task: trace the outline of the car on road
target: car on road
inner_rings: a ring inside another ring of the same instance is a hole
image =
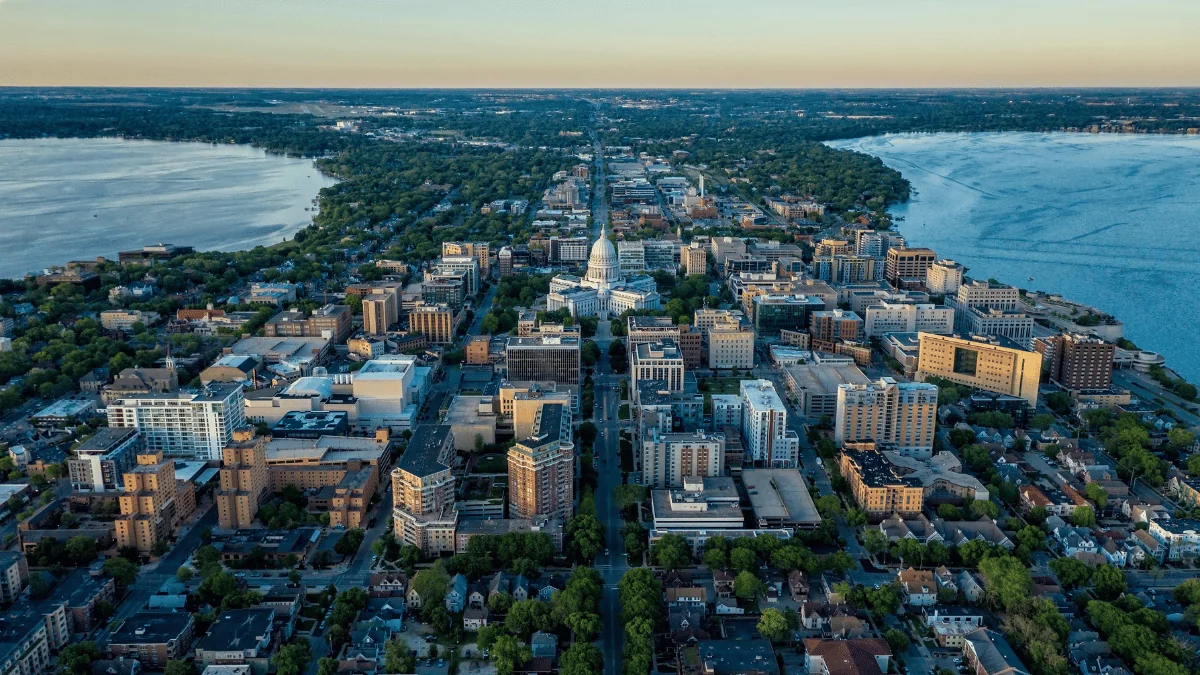
[[[610,555],[609,549],[606,548],[604,551],[604,554],[606,557]]]

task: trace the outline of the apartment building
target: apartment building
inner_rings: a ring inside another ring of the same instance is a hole
[[[451,257],[469,256],[474,258],[478,263],[480,273],[483,278],[488,278],[490,271],[490,244],[486,242],[442,242],[442,257]]]
[[[897,383],[893,378],[885,377],[868,384],[846,384],[838,386],[834,439],[840,445],[868,441],[894,444],[899,452],[910,456],[929,457],[932,453],[938,393],[938,388],[931,384],[911,382]]]
[[[723,475],[725,443],[723,434],[698,430],[691,433],[663,433],[654,427],[641,443],[640,462],[643,484],[658,489],[682,487],[684,477],[717,477]]]
[[[269,491],[269,481],[264,437],[256,437],[253,427],[235,431],[232,442],[223,450],[222,465],[219,474],[219,487],[216,497],[219,527],[223,529],[235,529],[248,528],[252,526],[259,507]]]
[[[476,297],[479,292],[481,276],[481,266],[478,259],[474,256],[469,255],[449,256],[443,255],[433,266],[438,272],[460,274],[465,275],[466,293],[471,297]]]
[[[741,430],[746,453],[755,465],[773,468],[791,468],[797,466],[799,449],[798,436],[787,427],[787,410],[771,382],[767,380],[743,380],[740,384],[740,395],[743,412]]]
[[[166,393],[151,393],[123,397],[108,403],[109,428],[136,428],[140,433],[143,447],[147,450],[160,452],[167,456],[193,458],[200,460],[217,460],[232,437],[234,430],[245,426],[243,388],[237,383],[212,383],[196,391],[182,391]]]
[[[955,308],[955,319],[956,331],[970,335],[981,335],[1006,338],[1025,348],[1031,348],[1034,321],[1031,315],[1021,312],[989,308],[961,307]]]
[[[157,670],[164,669],[170,660],[182,660],[190,649],[195,635],[195,621],[189,612],[157,611],[140,611],[124,621],[109,639],[108,653],[111,658],[122,658],[135,659],[145,668]]]
[[[705,332],[708,344],[707,355],[707,364],[710,369],[753,369],[755,361],[755,333],[740,312],[732,312],[722,317],[717,318]]]
[[[1030,405],[1036,407],[1042,360],[1040,354],[1024,349],[1019,345],[1001,337],[919,334],[920,345],[916,378],[919,382],[930,376],[937,376],[962,385],[1026,399]]]
[[[298,310],[279,312],[264,325],[264,335],[268,337],[328,337],[333,343],[341,343],[350,335],[352,328],[352,312],[349,306],[328,304],[308,315]]]
[[[856,283],[875,280],[877,260],[869,256],[848,254],[839,255],[814,256],[811,267],[813,277],[829,283],[842,284]]]
[[[77,491],[98,491],[115,490],[120,487],[124,472],[133,465],[135,456],[140,446],[140,432],[135,428],[120,428],[106,427],[98,430],[75,449],[75,456],[67,459],[67,466],[72,488]]]
[[[509,337],[506,346],[506,359],[508,379],[517,381],[550,382],[567,385],[576,385],[581,383],[581,346],[579,338],[567,337]]]
[[[925,332],[939,334],[952,334],[955,330],[955,309],[924,303],[898,302],[883,300],[868,305],[865,310],[864,332],[866,337],[873,338],[880,337],[888,333],[902,333]]]
[[[517,442],[508,452],[508,487],[510,516],[514,518],[531,519],[542,515],[566,521],[573,514],[575,449],[572,439],[571,417],[566,407],[560,404],[549,404],[539,408],[531,436]]]
[[[413,308],[408,315],[409,323],[409,334],[423,334],[430,344],[443,345],[452,343],[455,337],[456,319],[456,313],[452,308],[446,305],[428,305],[422,304]]]
[[[637,390],[639,381],[652,380],[662,380],[667,391],[675,392],[683,391],[685,366],[682,354],[673,338],[665,338],[659,341],[637,344],[633,351],[633,358],[630,365],[631,388]]]
[[[698,243],[694,242],[690,245],[680,249],[681,264],[687,275],[706,275],[708,272],[708,251]]]
[[[893,466],[878,450],[860,450],[856,451],[843,451],[839,456],[839,469],[842,476],[848,481],[851,491],[860,507],[871,517],[880,517],[895,513],[914,516],[922,512],[924,491],[919,481],[894,470]]]
[[[156,313],[129,309],[114,309],[102,311],[100,317],[102,327],[108,330],[130,331],[135,325],[150,326],[158,322],[160,315]]]
[[[454,507],[455,495],[455,479],[451,473],[454,454],[454,440],[451,427],[447,425],[419,424],[392,473],[394,530],[402,542],[419,548],[428,555],[454,551],[454,533],[457,517]]]
[[[839,309],[816,311],[811,314],[809,331],[813,341],[818,341],[830,343],[845,341],[857,341],[863,337],[863,319],[853,312]]]
[[[993,309],[1005,311],[1017,311],[1021,306],[1019,289],[1009,285],[990,280],[980,280],[965,278],[953,296],[946,298],[947,304],[952,306],[965,308],[970,307],[978,309]]]
[[[887,251],[885,261],[885,277],[888,282],[899,288],[902,284],[902,280],[910,279],[917,280],[923,283],[926,278],[928,269],[936,262],[937,258],[935,252],[926,248],[892,248]]]
[[[161,450],[137,454],[136,465],[123,475],[124,491],[119,498],[120,516],[114,523],[117,543],[119,548],[132,547],[144,554],[149,554],[158,542],[167,539],[182,514],[177,513],[177,486],[173,460],[165,460]]]
[[[1060,334],[1047,339],[1035,341],[1035,350],[1043,355],[1043,363],[1049,366],[1050,380],[1071,391],[1090,390],[1108,390],[1112,385],[1112,372],[1116,346],[1093,336],[1081,334]]]
[[[269,438],[265,444],[267,474],[272,492],[278,492],[290,485],[315,492],[309,503],[328,510],[331,527],[360,528],[365,521],[368,503],[377,490],[382,468],[388,462],[392,447],[388,429],[378,429],[373,437],[322,435],[314,437]]]
[[[811,314],[825,309],[825,302],[820,298],[801,294],[787,295],[762,294],[752,297],[750,304],[750,318],[756,333],[761,336],[776,335],[782,330],[804,331],[808,328]]]
[[[0,551],[0,602],[7,606],[15,602],[28,582],[29,574],[26,558],[20,551]]]

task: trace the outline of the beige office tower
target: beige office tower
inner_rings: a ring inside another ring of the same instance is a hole
[[[903,249],[889,249],[886,254],[885,267],[885,274],[887,281],[899,287],[901,279],[915,279],[925,281],[928,269],[937,261],[935,252],[926,248],[905,248]]]
[[[409,315],[409,334],[423,334],[431,344],[448,344],[452,342],[454,337],[454,312],[446,305],[422,305],[413,308]]]
[[[488,277],[490,270],[489,264],[490,246],[489,242],[442,242],[442,257],[455,256],[472,256],[478,261],[480,274],[484,278]]]
[[[1040,354],[1026,350],[1011,340],[1002,337],[937,335],[923,332],[918,335],[920,344],[916,380],[921,381],[930,376],[940,377],[955,383],[993,392],[1025,398],[1032,406],[1036,406],[1041,372],[1042,358]]]
[[[538,516],[556,517],[565,521],[570,518],[573,509],[575,452],[571,437],[571,417],[565,405],[550,404],[540,407],[532,435],[515,444],[508,452],[508,484],[510,517],[528,519]]]
[[[966,270],[964,266],[949,259],[944,259],[936,262],[927,270],[926,283],[926,288],[929,293],[935,295],[956,295],[963,282],[964,274]]]
[[[363,327],[364,332],[370,335],[385,335],[395,319],[393,317],[397,314],[396,305],[397,300],[395,294],[388,292],[374,293],[363,296],[362,301]]]
[[[840,445],[867,441],[895,444],[900,454],[927,457],[932,454],[938,391],[936,385],[914,382],[896,382],[893,378],[885,377],[867,384],[843,384],[838,386],[834,441]]]
[[[132,547],[143,553],[151,552],[158,541],[167,539],[173,529],[176,516],[176,480],[173,460],[164,461],[162,452],[140,453],[136,458],[136,465],[123,475],[124,491],[119,498],[120,516],[114,523],[118,548]]]
[[[227,529],[247,528],[252,526],[259,507],[269,489],[269,479],[266,461],[264,437],[256,437],[253,427],[234,431],[233,441],[223,450],[222,467],[219,473],[219,490],[216,496],[219,528]]]
[[[700,275],[707,274],[708,270],[708,250],[697,243],[692,243],[691,245],[680,249],[681,259],[681,263],[687,275]]]

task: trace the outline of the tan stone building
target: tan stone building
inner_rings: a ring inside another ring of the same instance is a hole
[[[465,362],[469,365],[487,365],[489,362],[489,357],[490,337],[485,335],[470,336],[464,348],[465,358]]]
[[[708,250],[696,242],[691,245],[680,249],[681,264],[687,275],[700,275],[707,274],[708,268]]]
[[[871,517],[880,517],[896,513],[904,515],[916,515],[922,511],[924,490],[920,482],[913,478],[899,475],[881,452],[874,450],[848,451],[839,455],[839,468],[842,475],[849,483],[851,491],[860,507]]]
[[[191,509],[186,509],[186,498],[177,503],[178,484],[176,480],[173,460],[164,460],[161,452],[147,452],[137,455],[136,465],[123,476],[124,492],[119,498],[120,516],[114,523],[118,548],[133,547],[145,554],[151,552],[158,541],[164,540],[171,534],[179,519],[190,515]],[[191,485],[184,482],[183,490],[191,491]],[[191,504],[194,509],[194,492],[191,496]]]
[[[916,379],[920,382],[931,375],[979,389],[1025,398],[1031,406],[1036,406],[1042,365],[1042,355],[1024,349],[1012,341],[1001,337],[963,336],[938,335],[924,332],[919,334],[920,346]]]
[[[219,527],[226,529],[248,528],[252,525],[259,506],[268,492],[269,481],[265,450],[265,438],[256,437],[252,427],[234,432],[233,442],[224,449],[221,469],[219,475],[219,490],[216,496]]]
[[[931,384],[907,382],[897,383],[893,378],[885,377],[867,384],[843,384],[838,386],[834,441],[840,445],[864,441],[895,444],[901,453],[927,457],[932,453],[938,394],[938,388]]]
[[[509,495],[510,517],[527,519],[542,516],[555,517],[565,521],[573,514],[575,451],[572,441],[571,420],[568,407],[559,404],[551,404],[540,407],[531,435],[515,444],[508,452]]]
[[[885,277],[891,284],[899,286],[901,279],[918,279],[923,284],[927,276],[927,272],[937,260],[936,254],[933,250],[925,248],[892,248],[887,251],[885,266]]]
[[[342,526],[349,529],[362,527],[370,500],[378,489],[381,467],[390,457],[391,443],[388,430],[378,430],[373,438],[333,436],[324,436],[314,439],[265,439],[265,451],[268,479],[271,492],[278,492],[290,484],[304,490],[316,491],[316,496],[310,499],[310,505],[328,509],[331,527]]]

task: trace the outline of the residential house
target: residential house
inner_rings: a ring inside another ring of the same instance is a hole
[[[733,594],[734,575],[728,570],[714,570],[713,575],[717,598],[731,598]]]
[[[792,599],[797,602],[805,602],[809,596],[809,586],[804,573],[799,570],[792,570],[788,575],[788,581],[789,589]]]
[[[744,609],[740,608],[735,600],[731,597],[719,597],[714,604],[714,612],[718,615],[741,615],[745,613]]]
[[[1083,553],[1094,555],[1098,553],[1098,544],[1092,536],[1090,530],[1086,528],[1066,526],[1060,526],[1053,531],[1053,535],[1059,548],[1065,556],[1078,558],[1078,554]]]
[[[957,577],[957,584],[960,590],[968,601],[973,603],[977,603],[984,597],[985,589],[983,582],[977,575],[968,570],[962,570]]]
[[[832,613],[832,609],[830,605],[826,603],[812,601],[808,601],[801,604],[799,615],[800,619],[800,623],[805,629],[812,630],[822,630],[827,627]]]
[[[932,541],[942,541],[942,536],[923,513],[918,514],[914,517],[907,519],[898,513],[894,513],[879,523],[879,529],[892,543],[904,539],[913,539],[922,544],[927,544]]]
[[[1146,530],[1134,529],[1132,535],[1135,545],[1144,552],[1146,556],[1154,559],[1157,563],[1162,564],[1166,557],[1166,546],[1161,543],[1152,536]]]
[[[408,579],[406,574],[402,572],[390,572],[388,573],[375,573],[370,576],[368,589],[371,595],[377,597],[404,596],[408,585]]]
[[[710,638],[705,626],[705,619],[704,614],[693,609],[681,608],[668,609],[668,621],[669,633],[673,642],[677,647],[693,643],[698,640],[705,640]]]
[[[468,581],[465,575],[460,573],[455,575],[451,580],[444,601],[446,610],[452,614],[455,614],[463,611],[467,601],[468,589]]]
[[[946,545],[961,546],[971,541],[978,540],[994,546],[1000,546],[1011,551],[1015,546],[999,526],[989,518],[982,516],[976,521],[944,521],[936,519],[934,525],[940,534],[940,538]]]
[[[898,572],[898,579],[904,598],[905,604],[913,606],[931,606],[937,603],[937,585],[932,571],[924,570],[916,570],[913,566]]]
[[[558,639],[554,634],[538,631],[531,636],[530,643],[531,652],[535,658],[548,658],[553,659],[557,657]]]
[[[1200,520],[1179,518],[1181,519],[1163,519],[1150,521],[1148,531],[1152,537],[1167,547],[1167,559],[1172,561],[1186,559],[1190,560],[1200,556]]]
[[[829,624],[829,634],[834,639],[849,640],[869,637],[871,632],[868,626],[860,619],[854,616],[847,614],[836,614],[830,617]]]
[[[891,651],[886,641],[879,638],[861,638],[845,640],[805,639],[803,643],[806,654],[805,661],[808,673],[824,675],[878,675],[888,672],[891,658]]]
[[[475,607],[468,607],[463,614],[464,630],[469,631],[477,631],[481,628],[488,625],[488,616],[489,612],[486,607],[477,608]]]
[[[403,619],[406,607],[405,601],[398,597],[369,598],[365,612],[369,615],[379,619],[392,633],[399,632],[403,627]]]
[[[959,591],[958,586],[955,582],[953,573],[943,565],[938,567],[934,571],[934,577],[939,589],[946,589],[956,593]]]
[[[706,613],[707,603],[707,591],[702,587],[692,586],[690,587],[667,588],[665,592],[668,608],[684,608]]]
[[[1000,633],[983,628],[978,628],[963,637],[963,661],[973,675],[1031,675],[1007,641]]]

